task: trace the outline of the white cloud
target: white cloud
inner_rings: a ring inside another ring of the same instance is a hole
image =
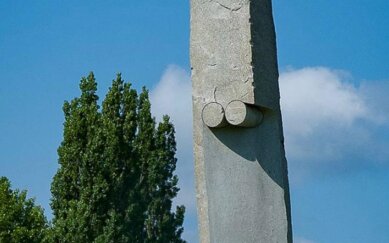
[[[170,65],[165,71],[157,85],[151,91],[152,112],[157,117],[162,117],[162,115],[167,114],[170,116],[176,127],[178,136],[184,136],[185,140],[190,136],[191,137],[192,114],[191,84],[190,76],[186,70],[174,65]],[[179,141],[185,143],[188,141]]]
[[[376,108],[378,104],[369,82],[365,82],[359,87],[348,81],[351,76],[345,72],[322,67],[314,67],[295,70],[291,70],[281,73],[280,78],[281,105],[283,114],[286,149],[292,182],[306,175],[323,171],[331,172],[347,171],[361,167],[375,166],[381,163],[387,163],[387,157],[379,156],[387,153],[382,143],[377,141],[374,132],[379,126],[383,127],[387,126],[384,113]],[[389,91],[387,86],[385,92]]]
[[[305,68],[297,70],[290,70],[280,74],[280,81],[281,104],[284,117],[288,120],[283,121],[287,126],[290,133],[308,136],[316,129],[324,124],[331,123],[335,123],[339,126],[350,127],[357,119],[368,118],[368,109],[365,103],[358,94],[354,86],[344,81],[348,76],[345,72],[337,71],[321,67],[316,68]]]

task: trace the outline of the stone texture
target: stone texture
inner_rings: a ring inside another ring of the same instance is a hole
[[[203,107],[202,114],[202,118],[204,123],[209,127],[214,128],[218,128],[223,127],[227,125],[227,121],[226,121],[224,109],[222,105],[216,102],[211,102],[207,104]]]
[[[191,56],[193,91],[194,139],[195,168],[200,237],[201,243],[282,242],[292,242],[289,190],[287,171],[287,163],[285,158],[281,114],[279,104],[278,74],[274,27],[272,13],[271,0],[191,0]],[[248,121],[258,116],[263,118],[260,124],[250,123],[249,127],[238,127]],[[226,115],[232,125],[225,126],[223,119]],[[228,103],[239,100],[238,105],[228,108]]]
[[[256,107],[255,106],[246,104],[241,101],[238,100],[234,100],[229,103],[226,108],[225,114],[226,120],[227,120],[229,124],[236,126],[245,127],[254,127],[258,126],[261,122],[263,118],[263,115],[261,111]]]

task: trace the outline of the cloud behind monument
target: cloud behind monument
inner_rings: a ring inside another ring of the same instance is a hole
[[[316,169],[320,168],[328,172],[339,169],[344,170],[354,167],[366,167],[386,164],[384,148],[388,141],[382,141],[385,139],[376,139],[376,128],[389,128],[389,120],[386,115],[389,107],[378,106],[378,102],[385,104],[389,87],[383,82],[361,82],[360,86],[352,82],[352,76],[345,71],[332,69],[324,67],[309,67],[300,69],[288,69],[280,73],[280,87],[287,156],[291,170],[299,175],[304,174],[321,173]],[[176,126],[178,142],[178,155],[184,160],[192,159],[191,139],[192,134],[191,95],[191,86],[189,74],[186,70],[177,66],[171,65],[165,71],[159,83],[152,89],[151,94],[154,114],[159,117],[163,114],[169,114]],[[187,172],[192,169],[192,164],[185,162],[189,168],[185,169]]]
[[[372,87],[370,82],[363,82],[358,85],[352,82],[352,77],[348,72],[321,67],[309,67],[301,69],[291,69],[281,73],[280,77],[281,105],[283,112],[287,156],[292,174],[292,179],[306,175],[317,175],[317,173],[335,173],[353,170],[361,168],[372,168],[387,163],[387,156],[381,156],[387,153],[384,147],[388,143],[387,139],[379,140],[376,132],[377,128],[383,129],[389,125],[384,110],[379,110],[380,104],[376,96],[376,88]],[[375,84],[388,92],[389,87]]]

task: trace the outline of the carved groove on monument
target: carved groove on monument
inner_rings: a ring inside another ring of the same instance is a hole
[[[202,114],[202,120],[208,127],[213,128],[218,128],[227,126],[229,124],[233,126],[244,127],[254,127],[258,126],[261,122],[263,118],[263,114],[256,106],[247,104],[239,100],[233,100],[227,104],[225,110],[220,103],[216,102],[211,102],[207,104],[203,107]]]

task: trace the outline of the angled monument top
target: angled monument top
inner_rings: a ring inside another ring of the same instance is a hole
[[[247,104],[265,107],[272,109],[277,108],[279,103],[278,82],[275,36],[270,1],[258,0],[254,1],[246,0],[192,0],[191,21],[192,25],[191,40],[191,56],[193,71],[193,77],[200,77],[193,97],[203,98],[207,102],[218,102],[226,109],[228,103],[234,100],[239,100]]]

